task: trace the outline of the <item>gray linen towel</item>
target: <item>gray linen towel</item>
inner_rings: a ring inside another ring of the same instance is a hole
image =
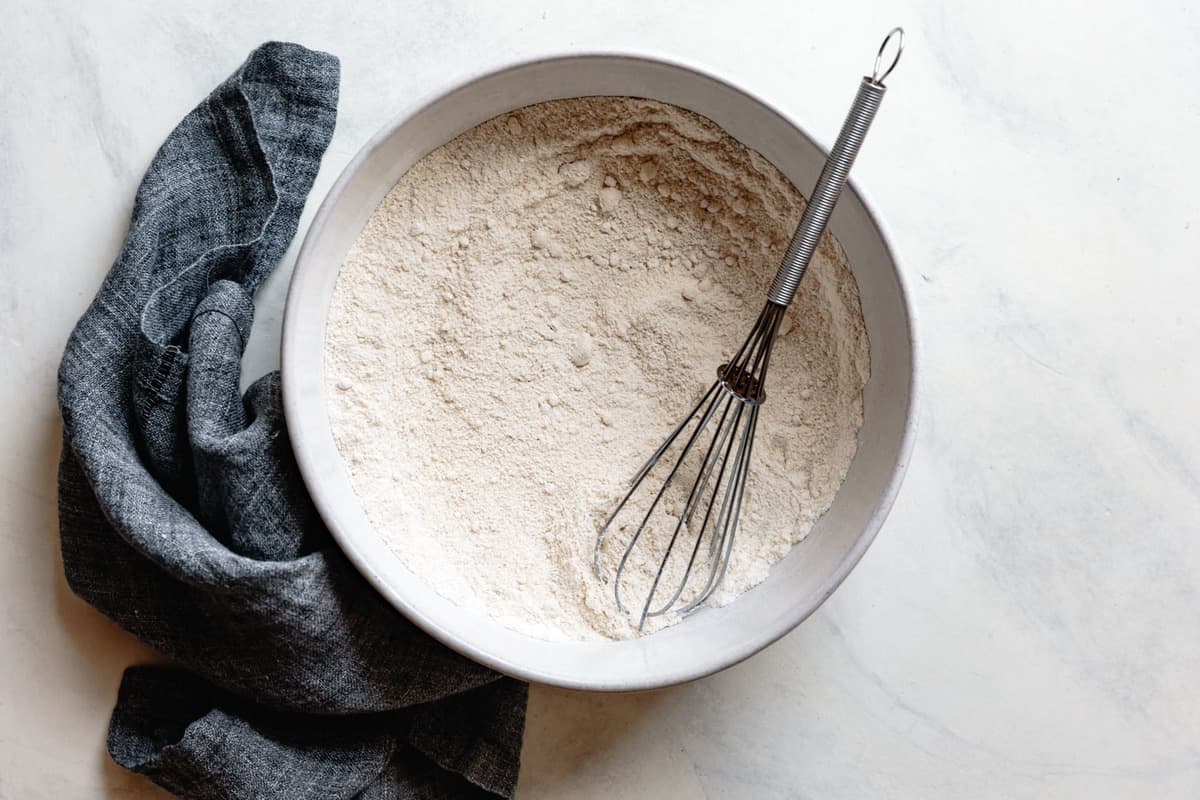
[[[431,640],[375,594],[335,547],[307,496],[295,465],[281,411],[279,374],[267,374],[239,395],[240,361],[253,318],[253,292],[276,264],[291,240],[335,123],[340,68],[335,57],[281,42],[260,46],[238,70],[183,120],[159,150],[139,188],[127,240],[101,289],[69,339],[59,371],[59,400],[65,425],[58,493],[62,552],[68,583],[81,597],[169,658],[175,667],[133,667],[124,676],[109,732],[109,750],[116,761],[186,798],[410,798],[511,796],[516,784],[527,688],[453,653]]]

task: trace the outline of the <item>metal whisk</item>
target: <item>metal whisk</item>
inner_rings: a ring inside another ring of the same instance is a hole
[[[796,294],[886,89],[884,82],[898,63],[902,50],[903,29],[897,27],[887,34],[877,54],[872,75],[861,80],[858,92],[770,288],[766,302],[746,339],[728,362],[717,369],[717,379],[637,473],[628,492],[612,512],[597,536],[594,554],[594,572],[602,581],[601,548],[615,521],[643,485],[652,490],[647,478],[674,443],[688,432],[682,449],[669,469],[618,562],[612,584],[618,609],[628,614],[621,596],[622,581],[629,559],[673,481],[683,472],[695,474],[638,617],[639,631],[649,617],[665,614],[677,607],[683,615],[704,604],[719,587],[728,566],[741,513],[760,408],[766,398],[764,387],[773,344],[783,316]],[[688,559],[673,570],[682,574],[669,598],[655,607],[654,600],[673,554]],[[675,549],[685,531],[692,539],[690,551]],[[690,593],[687,589],[697,574],[704,575]],[[895,53],[884,67],[889,44]]]

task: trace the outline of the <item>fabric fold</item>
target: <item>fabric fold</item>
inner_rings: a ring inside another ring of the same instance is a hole
[[[334,545],[306,493],[291,451],[282,411],[278,373],[265,375],[240,394],[241,356],[253,322],[253,295],[290,243],[335,124],[340,69],[335,57],[282,42],[257,48],[240,68],[182,121],[156,154],[140,187],[125,245],[96,297],[68,340],[58,376],[65,436],[59,476],[60,530],[65,571],[73,591],[187,671],[139,668],[126,674],[108,743],[115,759],[185,797],[307,797],[276,765],[296,764],[289,777],[321,789],[312,797],[411,796],[410,787],[473,786],[499,796],[511,796],[516,781],[526,688],[446,649],[412,625],[373,591]],[[271,795],[259,778],[283,787]],[[163,700],[157,712],[146,698]]]

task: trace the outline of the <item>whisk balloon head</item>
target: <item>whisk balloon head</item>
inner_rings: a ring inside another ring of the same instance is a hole
[[[635,615],[639,631],[650,618],[674,612],[686,614],[702,606],[720,586],[727,570],[742,509],[760,407],[765,399],[764,387],[771,351],[786,306],[767,301],[749,335],[731,359],[717,370],[717,378],[692,409],[637,472],[630,487],[603,525],[595,542],[594,569],[599,579],[605,580],[602,555],[621,533],[625,544],[611,578],[616,604],[623,613]],[[641,577],[649,582],[648,590],[631,609],[622,593],[636,564],[641,565]],[[645,550],[656,546],[661,547],[661,556]]]

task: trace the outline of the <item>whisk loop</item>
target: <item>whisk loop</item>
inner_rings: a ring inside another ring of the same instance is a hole
[[[767,301],[746,338],[730,360],[718,368],[715,382],[637,472],[631,486],[604,523],[596,538],[593,565],[596,576],[603,581],[602,550],[612,531],[627,528],[613,525],[627,508],[641,517],[620,556],[612,580],[617,607],[623,614],[631,613],[622,598],[622,586],[633,554],[659,514],[672,530],[636,618],[639,631],[649,619],[675,610],[686,615],[710,599],[726,575],[743,507],[759,413],[766,398],[765,383],[773,345],[786,309],[793,300],[846,181],[848,173],[885,92],[884,81],[897,64],[902,48],[902,29],[891,30],[879,50],[872,75],[861,80],[858,93],[810,197],[804,213],[768,293]],[[686,484],[684,476],[691,481],[677,514],[666,507],[677,479]],[[654,604],[663,580],[670,577],[676,587],[667,600]],[[648,480],[660,465],[671,464],[659,485]],[[644,487],[651,500],[642,512],[640,502],[629,505]],[[884,51],[893,44],[896,54],[881,71]],[[676,548],[684,535],[691,538],[691,547]],[[663,459],[682,440],[677,456]]]

